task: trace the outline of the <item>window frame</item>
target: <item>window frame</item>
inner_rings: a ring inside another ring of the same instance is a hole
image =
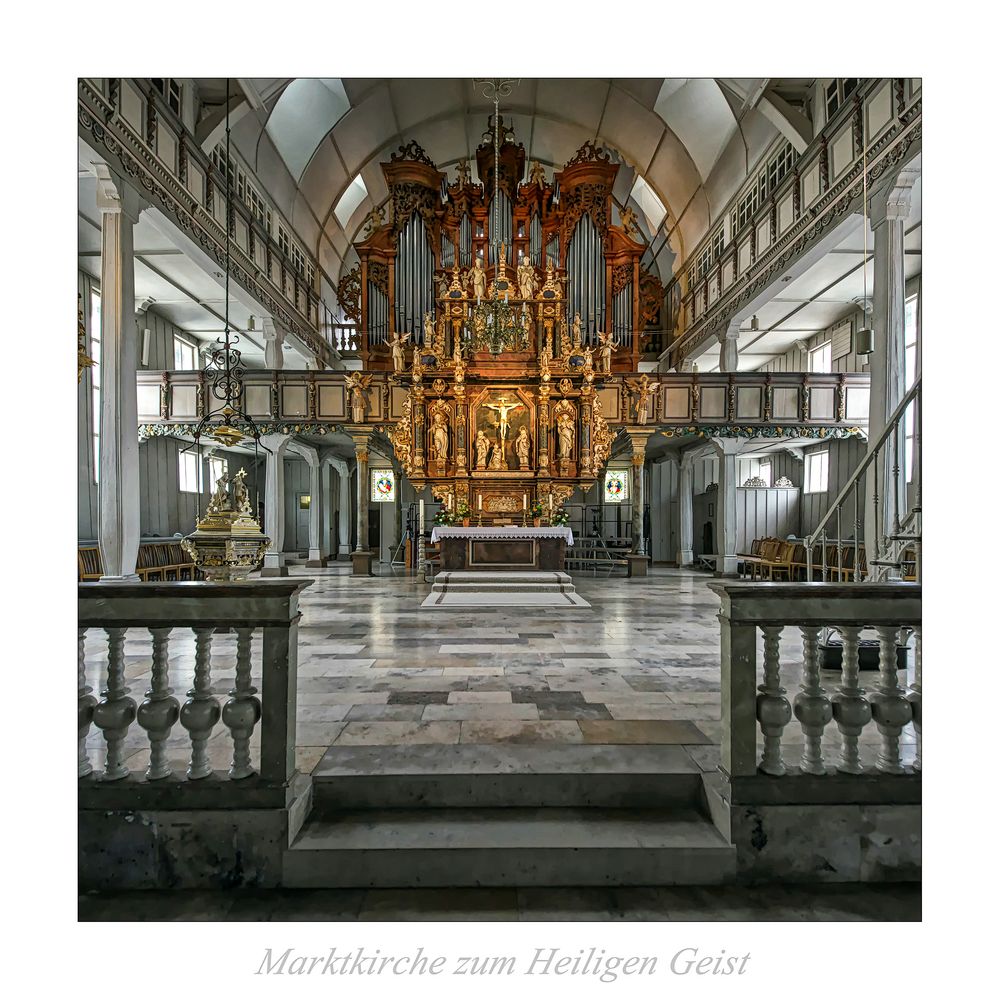
[[[832,373],[833,368],[832,349],[832,340],[827,340],[809,349],[809,373],[828,374]],[[825,367],[816,367],[815,360],[817,357],[824,358]]]
[[[199,369],[198,360],[198,346],[196,343],[174,333],[172,340],[174,357],[174,371],[196,371]],[[179,366],[178,361],[178,354],[179,348],[182,353],[186,350],[191,352],[191,358],[192,364],[190,368],[184,368]]]
[[[804,464],[803,494],[817,494],[829,492],[829,460],[830,454],[829,449],[816,449],[805,453]],[[813,465],[819,465],[822,471],[818,477],[821,482],[821,486],[817,484]]]
[[[89,369],[91,396],[93,483],[99,485],[100,447],[100,428],[102,403],[101,390],[101,295],[100,290],[91,286],[89,298],[89,336],[90,356],[94,363]]]
[[[767,459],[761,459],[758,465],[758,471],[757,475],[765,482],[769,489],[773,484],[773,466],[772,459]],[[764,473],[766,467],[767,474]]]
[[[229,469],[228,459],[223,456],[210,456],[208,460],[208,468],[209,488],[208,492],[214,494],[218,480],[224,473],[228,475]],[[216,474],[216,469],[221,465],[221,471]]]
[[[904,298],[904,391],[908,392],[916,380],[918,373],[920,328],[920,313],[919,290]],[[915,435],[915,416],[912,402],[904,413],[904,482],[913,483]],[[912,305],[912,324],[906,323]]]
[[[190,449],[178,451],[178,493],[200,494],[202,490],[202,473],[200,457],[196,451]],[[189,462],[194,462],[194,469],[195,487],[191,489],[189,483],[189,474],[185,467]]]

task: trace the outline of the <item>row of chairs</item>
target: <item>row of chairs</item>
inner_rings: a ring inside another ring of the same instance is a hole
[[[198,578],[194,564],[178,542],[142,543],[138,551],[136,573],[143,581],[190,580]],[[78,551],[78,577],[80,581],[99,580],[103,571],[99,549],[95,547],[80,547]]]
[[[753,540],[749,554],[739,554],[738,571],[743,578],[769,580],[804,581],[808,579],[808,569],[805,545],[800,542],[767,537]],[[852,582],[863,579],[867,574],[867,565],[864,545],[858,547],[858,565],[855,567],[855,549],[852,542],[844,543],[839,557],[836,543],[826,543],[826,569],[824,574],[824,549],[822,544],[814,544],[812,555],[812,579],[816,581],[839,582]]]

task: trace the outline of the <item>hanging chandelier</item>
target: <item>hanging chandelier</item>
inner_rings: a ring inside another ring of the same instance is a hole
[[[245,579],[262,561],[270,540],[261,531],[255,512],[246,483],[246,471],[241,469],[231,478],[225,472],[213,486],[213,493],[204,516],[199,508],[195,531],[182,540],[182,545],[203,575],[210,580],[231,581]],[[230,122],[230,80],[226,79],[226,128],[225,303],[224,330],[206,363],[204,373],[212,396],[222,404],[218,407],[209,404],[194,432],[194,445],[198,453],[198,470],[202,469],[201,438],[205,436],[231,448],[250,436],[254,443],[254,470],[258,460],[259,430],[243,406],[245,369],[238,346],[240,337],[230,327],[231,240],[233,227],[233,206]]]
[[[496,271],[485,300],[478,300],[472,308],[472,338],[474,349],[487,351],[495,356],[505,352],[526,350],[529,346],[529,339],[520,308],[509,300],[511,284],[506,277],[506,245],[501,236],[499,190],[501,134],[501,121],[499,113],[500,97],[509,97],[518,81],[509,79],[474,79],[474,85],[489,100],[494,103],[493,127],[494,162],[493,167],[493,194],[490,227],[490,244]]]

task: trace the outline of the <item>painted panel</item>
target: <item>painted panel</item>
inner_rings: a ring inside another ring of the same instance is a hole
[[[848,169],[853,162],[854,157],[853,146],[853,131],[849,125],[835,137],[831,145],[831,170],[833,178],[837,178]]]
[[[846,419],[851,420],[862,420],[867,419],[869,412],[869,403],[870,391],[869,387],[851,387],[846,390]]]
[[[343,385],[319,385],[318,390],[318,405],[320,417],[330,419],[346,419],[347,414],[346,407],[345,391]]]
[[[867,137],[869,142],[880,133],[883,128],[889,123],[892,115],[891,85],[887,82],[879,91],[870,98],[867,107]]]
[[[798,418],[799,402],[799,390],[795,387],[774,387],[772,398],[772,418],[776,420],[786,420]]]
[[[805,207],[810,206],[820,194],[820,178],[819,165],[817,160],[802,177],[801,182],[802,204]]]
[[[783,234],[791,226],[794,221],[793,197],[790,192],[778,205],[777,209],[778,217],[778,230],[779,234]]]
[[[704,419],[723,419],[726,414],[726,389],[722,387],[708,387],[702,389],[700,400],[700,416]]]
[[[187,187],[190,192],[200,204],[204,204],[204,175],[199,167],[189,160],[188,165]]]
[[[600,388],[597,394],[601,404],[603,415],[607,421],[617,422],[621,421],[620,399],[620,395],[617,389],[607,388]]]
[[[749,239],[740,245],[738,256],[738,265],[740,273],[744,272],[750,267],[751,261],[751,245]]]
[[[282,416],[305,416],[307,412],[307,391],[305,385],[282,385],[282,399],[281,412]]]
[[[173,385],[171,389],[171,416],[175,418],[192,417],[196,416],[196,387],[192,385]]]
[[[245,391],[246,406],[248,414],[252,416],[270,416],[270,397],[271,393],[270,386],[257,384],[258,385],[247,385]]]
[[[810,418],[814,420],[827,419],[833,419],[835,411],[835,387],[814,387],[810,391]]]
[[[740,386],[737,390],[737,405],[736,414],[738,419],[760,419],[762,410],[762,389],[758,386]]]
[[[734,269],[731,257],[723,266],[722,273],[723,288],[727,288],[734,283]]]
[[[764,252],[770,245],[770,222],[766,220],[757,226],[757,248],[758,256]]]
[[[365,391],[366,401],[366,416],[371,419],[378,420],[383,418],[382,390],[380,386]]]
[[[133,86],[123,79],[120,88],[120,101],[121,115],[138,134],[144,135],[143,122],[144,115],[143,108],[143,100]]]
[[[664,389],[663,402],[663,415],[665,419],[676,419],[687,420],[690,415],[690,392],[688,386],[668,387]]]
[[[161,121],[157,130],[157,154],[159,158],[173,174],[177,172],[177,143],[172,133]]]
[[[403,415],[403,406],[409,391],[398,386],[392,386],[390,396],[390,418],[396,420],[400,419]]]
[[[159,385],[139,385],[137,389],[137,413],[140,418],[159,419]]]

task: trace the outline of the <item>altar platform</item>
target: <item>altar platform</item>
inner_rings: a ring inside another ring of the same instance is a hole
[[[422,603],[421,608],[478,607],[591,608],[590,604],[576,593],[575,585],[568,573],[544,571],[455,571],[443,570],[435,577],[431,592]]]
[[[573,533],[568,527],[558,526],[539,527],[508,525],[486,527],[440,526],[433,528],[430,542],[441,544],[441,570],[450,571],[481,572],[494,573],[498,571],[545,571],[549,573],[564,573],[566,548],[573,545]]]

